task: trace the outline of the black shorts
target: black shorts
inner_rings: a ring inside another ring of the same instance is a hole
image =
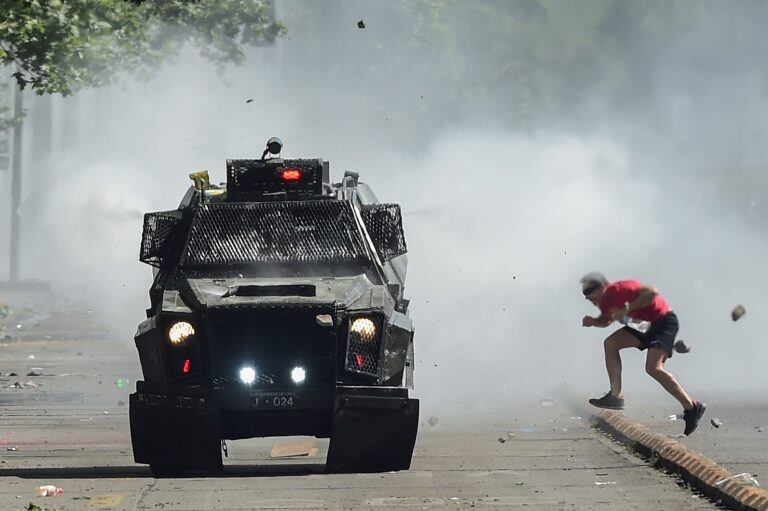
[[[646,332],[641,332],[625,325],[623,329],[629,332],[641,342],[641,351],[651,347],[658,347],[662,349],[666,352],[668,357],[672,357],[676,336],[679,329],[679,324],[678,319],[675,313],[671,311],[665,315],[652,323]]]

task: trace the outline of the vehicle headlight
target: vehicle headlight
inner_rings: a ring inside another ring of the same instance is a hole
[[[192,324],[185,321],[178,321],[171,326],[168,332],[168,340],[174,345],[180,345],[187,339],[195,334],[195,330]]]
[[[349,320],[346,360],[346,366],[348,370],[374,376],[378,373],[379,359],[379,353],[382,340],[383,332],[379,331],[382,327],[381,315],[376,314],[365,314],[367,315],[352,316]]]
[[[249,385],[255,382],[256,376],[256,371],[253,367],[247,366],[240,369],[239,373],[239,377],[242,382]]]
[[[294,383],[301,383],[305,380],[306,376],[306,371],[301,367],[296,367],[292,370],[291,375],[291,377]]]
[[[358,335],[361,342],[370,342],[376,339],[377,328],[375,323],[370,318],[362,317],[353,320],[350,326],[350,332]]]

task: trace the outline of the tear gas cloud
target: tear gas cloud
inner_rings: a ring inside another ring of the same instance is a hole
[[[258,157],[266,139],[277,134],[285,141],[284,156],[327,158],[334,181],[346,170],[358,170],[382,200],[402,203],[410,263],[407,290],[416,327],[416,392],[429,410],[504,408],[514,398],[540,398],[565,381],[590,395],[606,390],[601,341],[611,330],[580,328],[581,317],[597,311],[581,297],[578,278],[587,271],[603,271],[610,279],[635,278],[657,286],[681,318],[681,335],[695,347],[691,355],[676,356],[668,366],[694,394],[716,389],[766,391],[768,381],[761,366],[768,355],[759,327],[765,322],[768,246],[765,236],[768,153],[768,74],[758,58],[768,47],[753,22],[766,16],[766,6],[756,3],[661,2],[652,8],[670,10],[668,24],[658,28],[663,46],[634,29],[635,3],[608,2],[600,22],[564,28],[572,3],[487,2],[466,19],[465,3],[446,3],[437,26],[453,26],[455,37],[427,27],[429,10],[415,11],[404,3],[341,2],[277,4],[291,35],[273,47],[250,49],[246,66],[220,71],[189,49],[147,82],[132,82],[55,101],[54,115],[74,119],[76,126],[59,122],[56,140],[77,128],[77,144],[57,144],[46,168],[25,181],[23,275],[51,281],[57,290],[71,292],[110,322],[114,336],[129,343],[147,305],[151,271],[137,261],[143,211],[174,209],[188,185],[187,173],[207,167],[216,182],[225,180],[225,157]],[[493,47],[494,32],[502,21],[514,30],[539,34],[526,39],[544,58],[534,62],[516,55],[527,48]],[[642,355],[633,351],[623,356],[628,393],[663,392],[642,373]],[[745,304],[748,314],[736,324],[728,316],[735,303]],[[583,31],[582,37],[565,38],[564,30]],[[508,74],[498,73],[503,64],[513,68]],[[356,28],[361,17],[368,28]]]

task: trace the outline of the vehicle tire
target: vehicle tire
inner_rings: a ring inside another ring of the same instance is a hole
[[[168,478],[179,477],[184,474],[184,468],[182,467],[170,465],[161,465],[151,464],[150,468],[153,478]]]
[[[406,470],[410,468],[413,451],[417,433],[419,404],[418,400],[401,397],[367,396],[346,396],[341,398],[335,412],[326,465],[326,472],[381,472]]]

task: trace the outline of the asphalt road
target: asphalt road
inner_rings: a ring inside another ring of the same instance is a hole
[[[589,427],[588,421],[574,415],[569,407],[556,400],[523,404],[508,414],[490,414],[459,422],[442,417],[433,426],[423,417],[411,471],[380,474],[324,474],[323,465],[327,441],[318,440],[316,455],[295,459],[269,459],[273,444],[286,439],[265,439],[231,442],[223,476],[168,479],[153,479],[147,467],[133,463],[128,426],[127,397],[140,374],[136,354],[130,345],[107,340],[106,334],[88,312],[57,303],[56,313],[46,314],[31,307],[4,320],[5,331],[0,332],[0,510],[24,510],[31,502],[48,509],[62,510],[347,509],[510,509],[633,509],[665,510],[716,509],[711,502],[688,491],[677,478],[657,471]],[[48,483],[62,488],[64,493],[51,497],[35,497],[35,488]]]

